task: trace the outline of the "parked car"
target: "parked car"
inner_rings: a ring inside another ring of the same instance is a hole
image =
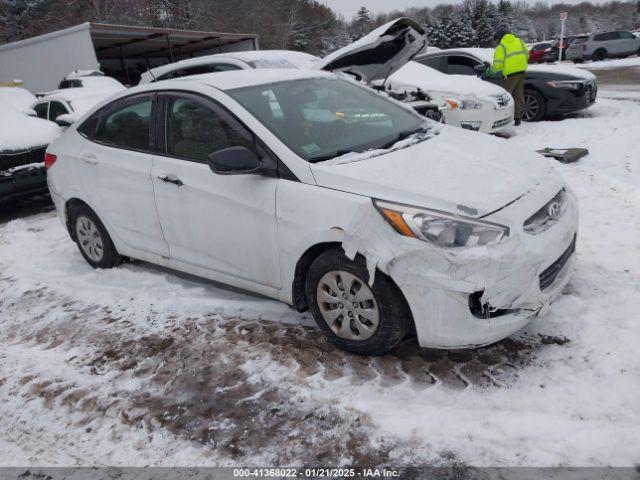
[[[499,86],[483,81],[479,78],[462,75],[446,75],[436,70],[414,61],[410,61],[385,81],[385,90],[397,99],[401,93],[405,95],[403,101],[420,98],[426,94],[430,101],[438,105],[443,105],[442,111],[444,123],[465,129],[479,131],[485,133],[496,133],[512,126],[514,117],[514,104],[512,96]]]
[[[34,114],[31,110],[31,105],[37,98],[29,91],[21,87],[15,86],[10,87],[0,87],[0,104],[4,105],[8,105],[21,112],[27,114]]]
[[[67,115],[72,116],[67,120],[71,121],[78,118],[87,111],[110,96],[112,92],[108,90],[96,90],[87,87],[83,88],[71,88],[59,90],[39,98],[30,106],[39,118],[55,122],[63,115]]]
[[[200,74],[220,72],[232,70],[264,68],[310,68],[319,58],[306,53],[286,50],[260,50],[256,51],[235,52],[210,55],[183,60],[151,69],[141,75],[139,84],[145,84],[157,81],[178,78]]]
[[[506,141],[434,123],[400,103],[388,99],[357,82],[327,72],[272,69],[260,73],[244,70],[197,76],[139,86],[119,94],[75,123],[47,149],[48,183],[58,214],[87,262],[95,268],[115,267],[123,256],[140,259],[278,299],[303,310],[309,308],[323,333],[340,348],[363,354],[381,354],[395,347],[413,326],[423,347],[453,348],[492,343],[519,330],[550,303],[567,284],[574,258],[577,217],[576,199],[548,159],[528,150],[520,151]]]
[[[559,55],[561,48],[563,53],[562,56],[563,60],[566,60],[566,54],[568,46],[578,38],[582,37],[578,35],[572,35],[564,38],[562,42],[562,47],[560,47],[560,39],[556,39],[549,48],[544,51],[543,60],[548,63],[557,62],[559,59]]]
[[[0,87],[0,204],[11,202],[20,198],[47,193],[46,175],[44,167],[45,150],[50,141],[60,133],[60,129],[53,123],[28,116],[28,104],[24,102],[29,96],[25,90],[11,86],[11,90]],[[26,108],[19,108],[26,105]]]
[[[529,63],[533,64],[534,63],[543,63],[546,50],[551,48],[553,46],[553,42],[540,42],[540,43],[533,44],[529,50],[530,59],[529,57]]]
[[[560,66],[548,66],[530,65],[526,74],[523,121],[539,121],[547,117],[558,116],[579,111],[588,107],[595,102],[597,94],[597,85],[596,78],[592,73],[576,68]],[[479,75],[492,62],[494,49],[462,48],[445,50],[416,57],[416,61],[447,74]],[[485,78],[494,83],[501,83],[501,79],[495,79]]]
[[[640,38],[627,31],[614,31],[591,34],[579,42],[570,45],[567,51],[567,59],[576,62],[588,60],[600,61],[610,58],[619,58],[634,55],[640,56]]]
[[[60,81],[58,88],[59,90],[74,88],[87,88],[95,91],[99,90],[101,91],[115,93],[127,88],[120,82],[114,78],[105,75],[100,70],[76,70],[67,75],[65,78]]]

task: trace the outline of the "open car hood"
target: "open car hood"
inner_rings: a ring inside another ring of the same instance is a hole
[[[328,71],[349,73],[368,83],[376,80],[385,79],[403,66],[424,49],[426,42],[425,30],[418,23],[411,19],[403,17],[388,23],[374,30],[359,40],[325,57],[316,64],[316,68]]]

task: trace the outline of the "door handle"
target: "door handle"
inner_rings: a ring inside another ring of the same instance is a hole
[[[183,182],[178,178],[174,175],[171,174],[167,175],[159,175],[158,178],[164,182],[173,184],[177,186],[182,186]]]
[[[85,163],[86,163],[90,165],[97,165],[98,161],[97,157],[93,154],[89,154],[81,156],[81,160]]]

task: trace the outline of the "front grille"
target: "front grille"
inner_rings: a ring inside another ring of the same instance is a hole
[[[44,162],[46,146],[42,146],[40,147],[36,147],[28,150],[16,151],[11,152],[7,151],[0,152],[0,172],[12,168],[22,166],[34,163],[40,163]]]
[[[535,235],[543,232],[552,226],[564,215],[566,208],[566,191],[562,188],[554,197],[532,216],[525,221],[524,226],[524,230],[529,234]]]
[[[509,124],[511,120],[511,117],[508,117],[503,119],[495,121],[492,126],[493,129],[502,127]]]
[[[539,275],[539,282],[540,290],[544,290],[554,283],[555,280],[575,251],[576,245],[576,238],[575,235],[571,244],[559,258]]]

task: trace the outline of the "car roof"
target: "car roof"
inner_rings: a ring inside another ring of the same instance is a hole
[[[191,58],[153,68],[144,73],[143,75],[150,73],[156,78],[166,73],[182,68],[216,62],[232,61],[240,61],[246,63],[263,61],[270,64],[279,63],[281,68],[306,66],[319,60],[320,59],[308,53],[285,50],[258,50],[254,51],[245,51],[221,53]]]
[[[252,86],[265,85],[279,82],[315,78],[337,78],[336,75],[327,72],[316,70],[292,69],[265,69],[260,72],[260,75],[256,75],[254,70],[238,70],[198,75],[163,81],[158,82],[141,87],[141,90],[170,89],[173,86],[194,83],[202,84],[216,88],[223,91]]]

